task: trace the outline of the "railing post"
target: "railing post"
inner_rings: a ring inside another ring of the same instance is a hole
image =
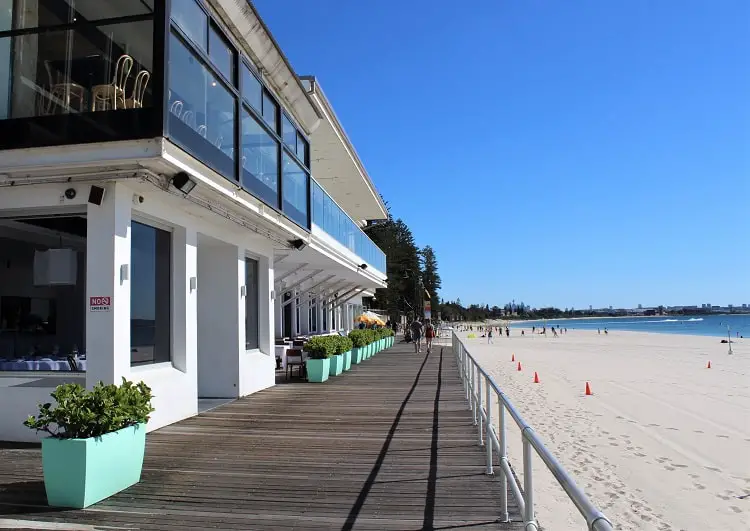
[[[478,414],[476,406],[476,386],[474,366],[472,364],[470,367],[470,380],[471,384],[470,388],[471,400],[471,407],[472,411],[473,423],[476,427],[477,423],[477,418]],[[472,363],[469,359],[470,365]]]
[[[532,466],[532,449],[531,444],[525,435],[526,430],[531,429],[527,426],[522,432],[523,454],[524,484],[525,513],[524,516],[524,527],[525,531],[537,531],[538,529],[535,518],[534,509],[533,477]]]
[[[482,409],[482,376],[479,368],[477,364],[476,369],[476,376],[475,380],[476,384],[476,393],[477,413],[478,421],[477,425],[478,441],[479,446],[482,446],[484,444],[483,437],[483,421],[481,413]]]
[[[501,522],[509,522],[508,503],[508,478],[505,473],[505,469],[502,465],[503,460],[507,463],[506,427],[506,417],[504,404],[501,397],[498,394],[498,424],[499,428],[498,433],[499,447],[498,451],[501,464],[501,497],[500,501],[501,517]]]
[[[486,466],[486,475],[493,475],[493,440],[491,435],[492,433],[491,410],[491,399],[492,387],[488,379],[485,380],[486,402],[486,434],[485,439],[486,443],[486,457],[487,461]]]

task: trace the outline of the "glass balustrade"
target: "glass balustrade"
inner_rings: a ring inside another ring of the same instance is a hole
[[[313,178],[311,182],[312,196],[312,222],[358,256],[366,263],[381,272],[386,273],[386,259],[384,253],[335,202],[319,184]]]

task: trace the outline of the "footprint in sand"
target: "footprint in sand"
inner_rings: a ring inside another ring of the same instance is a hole
[[[744,511],[738,507],[734,506],[730,506],[730,509],[734,511],[736,513],[741,513]]]
[[[670,427],[666,428],[666,429],[674,431],[681,431],[677,428],[671,427]]]
[[[699,483],[693,483],[693,486],[698,490],[705,490],[706,488],[705,486]]]
[[[706,468],[707,470],[711,470],[711,471],[720,473],[723,471],[720,469],[715,467],[707,466],[703,468]]]
[[[716,437],[720,438],[729,439],[729,436],[725,435],[716,435]]]
[[[669,471],[672,471],[677,470],[672,466],[665,466],[664,468]]]
[[[705,433],[704,431],[700,430],[693,430],[695,434],[696,433],[701,434]]]
[[[638,457],[645,457],[648,455],[638,452],[637,451],[634,455]]]

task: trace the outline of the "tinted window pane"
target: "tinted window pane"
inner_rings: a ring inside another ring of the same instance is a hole
[[[153,21],[145,21],[123,24],[109,24],[59,31],[52,31],[13,37],[11,46],[10,37],[0,41],[0,95],[8,94],[0,105],[0,117],[21,118],[39,116],[150,107],[152,103],[150,78],[152,74]]]
[[[11,7],[13,0],[0,0],[0,31],[10,29],[10,19],[14,21],[13,25],[14,29],[42,27],[75,22],[96,21],[120,17],[153,14],[153,0],[105,0],[25,0],[16,1],[15,13]]]
[[[307,185],[308,177],[304,170],[286,153],[283,154],[283,210],[289,218],[304,227],[308,227],[307,206]]]
[[[233,159],[235,151],[234,125],[235,109],[235,99],[231,94],[173,33],[171,39],[169,69],[170,110],[169,117],[169,136],[192,154],[226,177],[234,178],[235,174]]]
[[[276,132],[277,130],[277,123],[278,107],[274,100],[266,93],[264,91],[263,96],[263,105],[262,114],[264,119],[269,126]]]
[[[297,132],[295,127],[286,115],[282,114],[282,137],[285,144],[290,147],[291,150],[296,152],[296,144]]]
[[[171,233],[136,222],[131,223],[131,364],[137,364],[169,361],[171,357]]]
[[[212,62],[217,69],[232,83],[234,83],[234,51],[230,44],[218,32],[215,28],[211,27],[209,35],[209,54]]]
[[[194,0],[179,0],[171,3],[171,18],[185,33],[194,43],[198,45],[205,51],[207,50],[207,43],[208,21],[206,13],[198,6]]]
[[[258,261],[247,258],[246,264],[246,350],[259,348],[259,315],[258,311],[259,297],[259,292]]]
[[[268,204],[278,208],[278,162],[279,152],[278,143],[248,112],[243,109],[242,114],[242,157],[241,161],[242,169],[242,184],[255,195]]]
[[[297,135],[297,140],[296,153],[298,157],[304,164],[308,164],[307,154],[308,148],[308,144],[299,132]]]
[[[243,82],[242,91],[242,95],[252,107],[260,113],[262,110],[262,87],[260,82],[251,72],[247,66],[243,64],[242,69]]]

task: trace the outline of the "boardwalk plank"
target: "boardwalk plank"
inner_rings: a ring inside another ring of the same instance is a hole
[[[476,445],[476,435],[450,347],[437,348],[429,355],[413,353],[407,345],[397,345],[343,374],[320,385],[298,382],[280,385],[225,405],[149,434],[142,482],[84,511],[61,511],[46,507],[39,448],[27,445],[0,444],[0,529],[10,521],[21,527],[29,521],[76,526],[80,529],[273,529],[409,530],[430,529],[522,529],[518,509],[510,493],[512,523],[498,523],[500,482],[484,474],[484,450]]]

